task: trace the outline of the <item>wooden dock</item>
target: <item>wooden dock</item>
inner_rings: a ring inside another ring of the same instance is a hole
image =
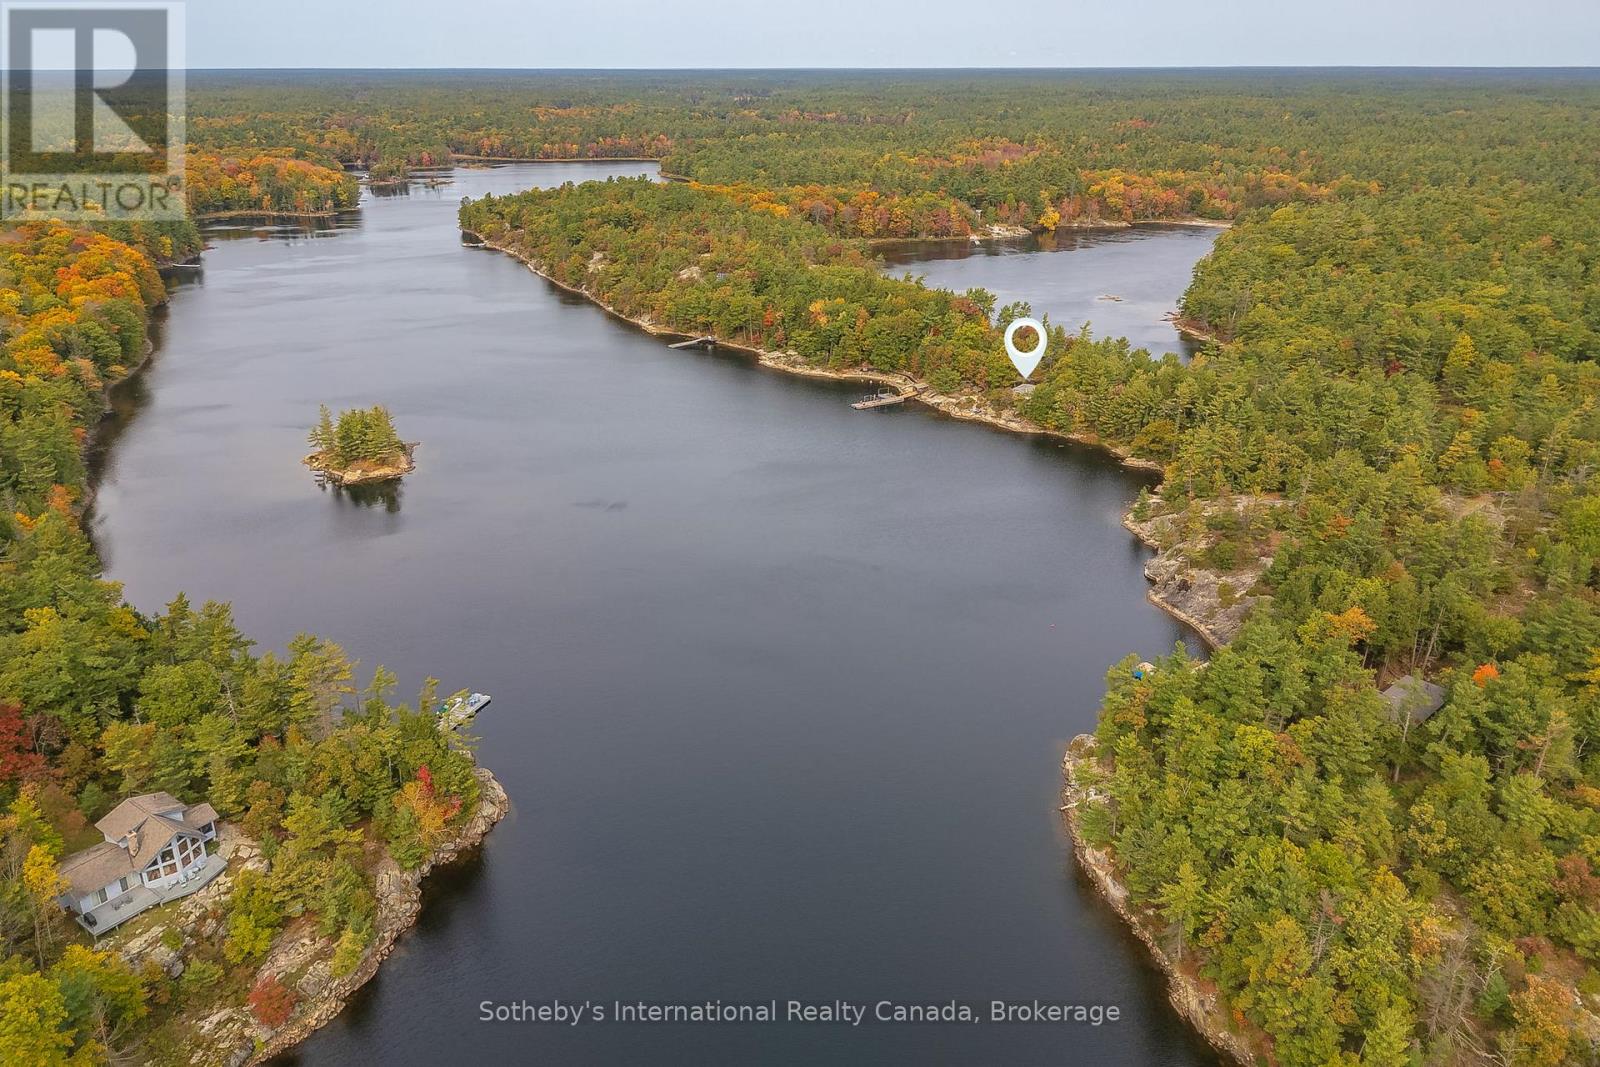
[[[702,346],[710,347],[716,343],[716,339],[709,335],[690,339],[670,344],[668,347],[672,349],[685,349],[693,347]]]
[[[874,394],[867,394],[850,406],[858,410],[868,410],[902,403],[915,394],[888,390],[881,390]]]

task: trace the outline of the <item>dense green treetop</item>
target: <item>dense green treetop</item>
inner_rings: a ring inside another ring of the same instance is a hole
[[[378,464],[395,460],[406,455],[406,446],[396,431],[390,412],[379,404],[369,409],[353,409],[342,411],[336,420],[326,406],[321,407],[318,424],[308,434],[309,442],[322,460],[336,467],[347,467],[359,462]]]

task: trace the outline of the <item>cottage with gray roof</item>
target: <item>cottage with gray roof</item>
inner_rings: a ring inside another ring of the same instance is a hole
[[[1427,720],[1442,707],[1446,700],[1447,691],[1438,684],[1408,674],[1399,678],[1380,694],[1390,704],[1390,717],[1394,722],[1408,721],[1410,725],[1417,725]]]
[[[70,889],[58,899],[92,933],[101,934],[156,905],[191,893],[213,880],[226,864],[222,857],[207,852],[205,842],[215,840],[217,813],[209,803],[186,805],[167,792],[157,792],[128,798],[95,824],[106,840],[65,858],[59,868]]]

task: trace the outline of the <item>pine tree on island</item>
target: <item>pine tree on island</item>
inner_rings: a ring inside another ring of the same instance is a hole
[[[342,412],[335,418],[327,406],[321,405],[317,424],[307,436],[313,451],[305,460],[306,464],[340,484],[396,478],[415,469],[411,454],[414,446],[401,440],[388,410],[379,404],[367,409],[350,409]]]

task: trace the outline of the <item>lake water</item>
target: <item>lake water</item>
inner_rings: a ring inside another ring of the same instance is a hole
[[[921,274],[928,285],[958,291],[981,286],[997,296],[996,308],[1015,301],[1029,301],[1036,317],[1047,313],[1051,322],[1074,332],[1087,323],[1095,336],[1127,337],[1134,348],[1143,348],[1157,356],[1172,351],[1187,359],[1198,349],[1195,342],[1178,331],[1167,317],[1177,310],[1177,301],[1188,285],[1196,262],[1208,253],[1221,230],[1211,226],[1144,224],[1121,230],[1064,230],[1052,235],[997,242],[887,243],[879,250],[893,275]]]
[[[459,197],[651,169],[625,165],[535,165],[457,172],[453,185],[373,200],[337,226],[217,229],[202,267],[180,272],[153,363],[117,393],[115,425],[104,441],[93,531],[110,573],[139,608],[156,611],[175,593],[233,601],[242,627],[268,649],[307,629],[338,641],[366,666],[388,663],[410,693],[427,673],[495,696],[477,724],[483,761],[508,788],[515,808],[472,861],[429,878],[422,920],[347,1011],[285,1062],[313,1065],[539,1062],[556,1064],[955,1063],[1214,1064],[1166,1003],[1160,976],[1077,872],[1057,813],[1061,754],[1069,737],[1092,728],[1107,666],[1129,652],[1165,653],[1185,632],[1145,600],[1144,552],[1118,523],[1142,481],[1095,451],[951,421],[913,406],[861,413],[847,406],[860,387],[781,376],[731,353],[679,352],[543,282],[506,256],[463,246],[454,218]],[[540,1025],[478,1022],[479,1002],[764,1000],[1115,1003],[1122,1019],[1107,1025]],[[317,408],[388,404],[420,464],[397,491],[360,498],[317,487],[299,461]],[[1104,279],[1102,288],[1170,307],[1182,286],[1143,293],[1130,277]],[[1156,235],[1125,246],[1174,256]]]

